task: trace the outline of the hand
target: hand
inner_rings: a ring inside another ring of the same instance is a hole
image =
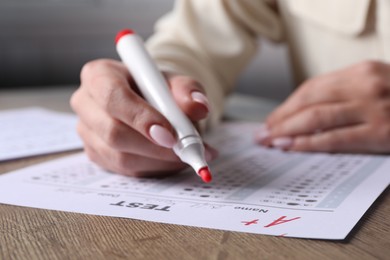
[[[176,171],[184,168],[185,166],[171,149],[176,142],[176,138],[174,130],[166,118],[141,98],[130,74],[122,63],[112,60],[96,60],[86,64],[81,71],[81,86],[73,95],[70,102],[73,110],[79,115],[78,132],[84,142],[85,150],[90,159],[109,171],[131,176],[147,176]],[[169,84],[174,97],[179,106],[192,121],[196,122],[206,117],[209,111],[209,104],[202,88],[196,81],[184,76],[166,75]],[[207,146],[206,153],[210,159],[216,155],[215,150]]]
[[[263,144],[288,150],[303,151],[334,152],[369,153],[385,153],[390,152],[390,65],[380,62],[366,61],[344,69],[311,79],[304,83],[278,108],[267,118],[266,125],[257,134],[258,141]]]

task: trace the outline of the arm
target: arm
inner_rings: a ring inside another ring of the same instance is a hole
[[[222,114],[224,97],[232,91],[236,79],[241,71],[247,64],[253,56],[257,48],[257,35],[261,35],[276,41],[281,40],[283,35],[281,22],[275,10],[264,1],[256,1],[242,0],[238,1],[226,0],[179,0],[170,14],[158,22],[155,35],[149,40],[148,45],[150,52],[163,71],[169,71],[188,76],[198,81],[203,85],[213,107],[210,123],[215,124]]]

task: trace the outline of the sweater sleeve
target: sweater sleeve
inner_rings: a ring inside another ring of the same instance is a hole
[[[212,126],[218,123],[223,111],[224,97],[233,90],[234,84],[239,74],[255,53],[257,49],[257,36],[261,35],[275,41],[283,39],[282,24],[276,11],[264,0],[177,0],[174,7],[173,11],[158,21],[155,34],[148,40],[147,47],[161,70],[189,76],[200,82],[205,89],[212,107],[212,112],[207,124]]]

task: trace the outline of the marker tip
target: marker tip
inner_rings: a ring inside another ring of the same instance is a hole
[[[133,30],[129,29],[125,29],[121,31],[116,35],[115,40],[116,45],[122,37],[126,35],[131,35],[135,33]]]
[[[204,182],[208,183],[209,182],[213,179],[212,178],[210,171],[208,167],[203,167],[205,168],[201,168],[198,172],[198,174]]]

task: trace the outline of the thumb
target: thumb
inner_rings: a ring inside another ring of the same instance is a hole
[[[200,120],[206,118],[209,112],[210,108],[209,102],[204,91],[202,86],[198,82],[191,78],[186,76],[178,75],[167,75],[168,82],[170,86],[173,96],[175,100],[184,113],[188,116],[191,121],[195,122]]]

